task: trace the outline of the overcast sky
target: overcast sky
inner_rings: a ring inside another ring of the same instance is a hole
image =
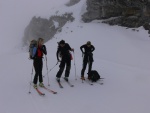
[[[51,14],[51,11],[60,6],[69,1],[70,0],[1,0],[0,3],[0,39],[4,39],[0,41],[0,50],[1,54],[3,52],[10,51],[13,47],[18,46],[15,41],[16,39],[21,40],[23,36],[25,27],[29,24],[30,21],[33,16],[40,16],[44,18],[49,18]],[[7,48],[6,46],[4,50],[4,47],[7,43]]]

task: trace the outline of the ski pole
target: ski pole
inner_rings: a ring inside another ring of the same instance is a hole
[[[33,70],[33,66],[32,65],[31,77],[31,79],[29,89],[29,95],[31,93],[31,89],[32,81]]]
[[[56,68],[54,67],[59,63],[57,62],[48,72],[48,74],[51,70],[52,72],[52,69]]]
[[[75,80],[77,80],[76,72],[76,68],[75,59],[75,52],[73,52],[74,58],[74,62],[75,74]]]
[[[51,72],[53,68],[54,70],[54,67],[59,63],[57,62],[48,72],[49,74],[50,70]],[[44,77],[46,74],[43,76]]]
[[[47,60],[47,56],[45,54],[46,62],[46,66],[47,72],[48,82],[48,86],[50,86],[48,73],[48,69]]]

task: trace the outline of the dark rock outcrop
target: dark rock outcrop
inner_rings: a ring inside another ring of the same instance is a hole
[[[103,20],[104,23],[107,23],[111,25],[118,25],[127,27],[134,28],[138,27],[143,26],[146,24],[146,26],[149,26],[150,20],[150,0],[87,0],[87,11],[86,13],[82,15],[82,20],[85,22],[90,22],[97,19],[102,20]],[[145,27],[148,29],[146,30],[150,30],[150,27]],[[112,18],[113,17],[115,18]]]
[[[72,22],[74,20],[74,16],[73,18],[72,13],[67,13],[65,14],[64,14],[60,16],[51,16],[50,19],[46,19],[38,17],[33,17],[29,24],[26,28],[24,33],[24,37],[23,39],[24,45],[29,45],[30,41],[34,39],[36,39],[36,40],[40,37],[44,38],[44,40],[45,42],[52,38],[56,33],[61,31],[62,27],[68,22]]]

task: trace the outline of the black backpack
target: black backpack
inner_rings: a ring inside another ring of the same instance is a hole
[[[91,71],[88,75],[89,80],[92,80],[90,81],[95,82],[100,79],[100,77],[99,73],[95,70],[91,70]]]

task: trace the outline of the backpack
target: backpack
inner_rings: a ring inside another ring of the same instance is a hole
[[[88,75],[89,80],[92,80],[90,81],[95,82],[100,79],[100,77],[99,73],[95,70],[91,70],[91,71]]]
[[[71,60],[73,60],[73,57],[71,51],[70,53],[69,51]]]
[[[36,40],[32,40],[30,43],[29,50],[29,59],[33,59],[33,48],[36,47],[37,49],[37,41]]]

